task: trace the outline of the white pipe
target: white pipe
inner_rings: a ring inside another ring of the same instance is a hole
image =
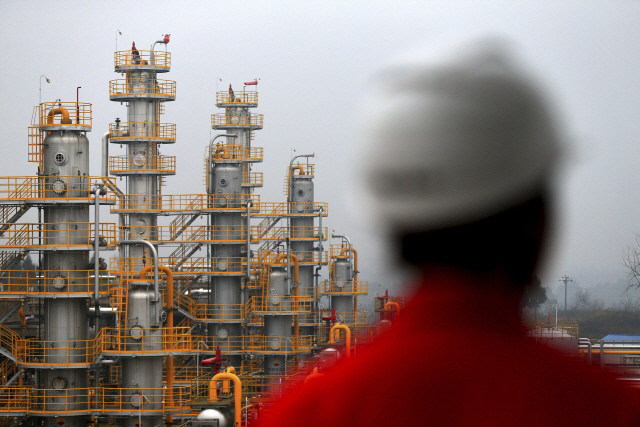
[[[589,339],[587,338],[579,338],[579,343],[581,342],[587,344],[588,348],[588,363],[591,364],[592,362],[592,345]]]
[[[102,160],[101,177],[107,177],[109,173],[108,168],[108,156],[109,150],[108,148],[110,132],[105,132],[102,137]]]
[[[153,257],[154,263],[154,302],[156,303],[160,301],[160,296],[158,276],[158,256],[156,248],[149,242],[145,240],[126,240],[118,242],[118,245],[128,246],[133,245],[142,244],[147,246],[151,252]]]
[[[246,213],[247,217],[247,223],[246,227],[247,233],[247,238],[246,242],[247,248],[246,247],[247,253],[247,285],[245,286],[250,286],[251,274],[251,255],[250,246],[251,242],[250,229],[250,210],[253,205],[252,201],[247,200],[247,209]]]

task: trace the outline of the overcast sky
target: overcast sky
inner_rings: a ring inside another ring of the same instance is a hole
[[[172,70],[161,77],[177,81],[177,100],[167,104],[163,121],[177,124],[178,142],[161,148],[162,154],[177,155],[178,175],[169,178],[163,193],[202,193],[202,155],[211,133],[210,114],[216,112],[214,92],[259,77],[260,106],[255,111],[264,114],[264,129],[257,132],[254,144],[265,148],[265,161],[254,168],[265,173],[265,187],[259,190],[263,201],[283,201],[282,184],[292,150],[316,153],[316,200],[330,202],[328,225],[337,233],[348,235],[359,252],[361,277],[391,287],[400,281],[397,271],[386,259],[385,246],[346,206],[359,189],[353,182],[362,147],[355,121],[358,102],[368,90],[368,79],[387,59],[412,46],[427,44],[447,34],[503,34],[513,39],[521,48],[522,57],[540,76],[554,96],[572,144],[557,186],[558,209],[555,247],[549,254],[542,282],[553,287],[564,273],[588,287],[625,277],[620,255],[640,229],[640,168],[636,167],[640,154],[640,77],[640,3],[636,1],[485,1],[357,2],[335,1],[310,2],[195,1],[23,2],[0,0],[0,30],[2,34],[1,104],[2,128],[0,139],[3,163],[1,175],[34,175],[37,166],[27,163],[27,130],[38,95],[41,74],[48,76],[52,83],[42,82],[42,101],[75,101],[77,86],[81,86],[79,100],[93,103],[92,162],[92,175],[100,174],[100,137],[116,117],[126,117],[126,106],[108,100],[108,82],[121,76],[113,72],[113,54],[117,38],[118,50],[128,50],[134,40],[139,49],[146,49],[164,34],[171,33]],[[124,154],[124,149],[111,145],[111,155]]]

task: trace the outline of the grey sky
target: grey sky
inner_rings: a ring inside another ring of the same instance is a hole
[[[565,273],[580,281],[582,288],[622,278],[621,252],[640,229],[640,171],[635,162],[640,156],[638,108],[640,97],[640,40],[638,33],[640,2],[531,1],[315,2],[167,2],[163,1],[95,2],[0,2],[0,29],[4,46],[0,84],[5,101],[0,106],[4,126],[0,142],[3,161],[2,175],[34,175],[36,165],[27,163],[27,131],[33,106],[37,104],[40,74],[50,77],[51,84],[42,83],[42,101],[75,101],[76,87],[81,85],[80,100],[93,103],[92,174],[99,175],[99,139],[111,121],[126,114],[126,107],[108,100],[108,80],[121,77],[112,71],[117,29],[119,50],[127,50],[134,40],[139,49],[146,49],[164,33],[171,33],[172,71],[165,78],[177,81],[177,101],[167,104],[164,121],[177,124],[178,142],[160,151],[178,157],[178,175],[168,178],[164,193],[202,193],[202,155],[210,134],[210,114],[217,111],[214,102],[217,80],[221,90],[231,83],[240,90],[243,82],[259,77],[260,112],[265,115],[264,129],[257,132],[255,145],[265,147],[265,161],[255,168],[265,173],[265,187],[259,190],[263,201],[283,201],[282,185],[291,150],[316,153],[316,200],[330,202],[329,226],[337,232],[347,234],[359,250],[361,278],[392,285],[399,280],[384,259],[381,240],[352,215],[345,204],[359,189],[352,183],[359,157],[358,131],[355,125],[357,103],[367,91],[367,78],[388,58],[417,44],[425,44],[447,33],[469,34],[496,33],[511,37],[521,46],[523,59],[542,77],[563,115],[571,145],[558,185],[559,209],[555,250],[548,255],[550,262],[542,281],[551,286]],[[111,155],[125,152],[112,144]]]

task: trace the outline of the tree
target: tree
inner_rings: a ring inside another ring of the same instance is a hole
[[[547,300],[546,289],[542,285],[540,280],[535,274],[530,283],[524,287],[523,302],[523,307],[534,308],[534,318],[537,322],[537,308]]]
[[[636,289],[640,288],[640,233],[635,233],[636,242],[634,246],[630,245],[623,253],[623,264],[627,271],[627,278],[628,284],[627,289]]]

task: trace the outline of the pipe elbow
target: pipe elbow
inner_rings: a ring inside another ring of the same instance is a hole
[[[72,122],[69,117],[69,113],[67,109],[63,107],[53,108],[48,114],[47,119],[47,124],[53,124],[54,116],[58,114],[62,115],[61,124],[72,124]]]

